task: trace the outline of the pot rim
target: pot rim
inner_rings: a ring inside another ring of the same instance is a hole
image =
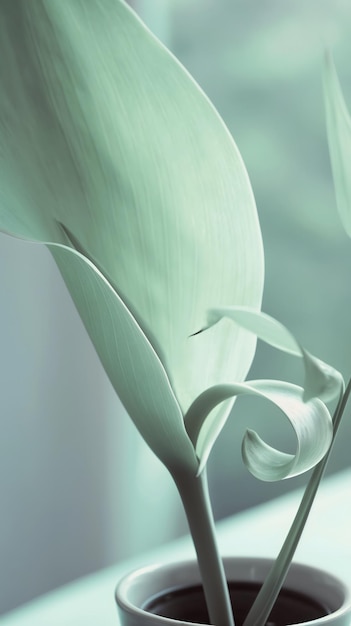
[[[193,559],[147,565],[126,574],[119,582],[116,588],[115,597],[118,608],[121,613],[127,613],[143,620],[145,626],[157,623],[172,626],[189,626],[189,622],[166,618],[150,613],[142,607],[151,598],[159,593],[163,593],[171,589],[185,587],[201,582],[197,560]],[[340,619],[340,624],[344,615],[351,612],[351,591],[342,580],[325,570],[304,563],[292,562],[283,587],[300,592],[320,602],[327,600],[332,609],[330,613],[318,619],[318,623],[327,626],[330,621]],[[228,580],[263,582],[275,559],[248,556],[250,557],[223,557],[224,566]],[[316,624],[314,620],[303,622],[304,626]]]

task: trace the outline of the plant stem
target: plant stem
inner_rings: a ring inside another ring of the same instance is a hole
[[[341,396],[334,414],[333,421],[333,439],[328,451],[324,457],[314,469],[305,491],[296,515],[277,558],[246,618],[243,626],[263,626],[266,622],[286,577],[290,565],[307,520],[322,477],[329,458],[336,434],[340,424],[351,390],[351,379],[345,391]]]
[[[218,626],[234,626],[234,622],[227,583],[223,565],[219,552],[216,540],[215,529],[211,505],[208,492],[206,469],[197,477],[188,474],[172,475],[175,481],[182,500],[196,552],[209,615],[211,624]]]

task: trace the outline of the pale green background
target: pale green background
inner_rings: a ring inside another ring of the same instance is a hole
[[[164,470],[146,449],[120,406],[100,366],[48,252],[40,247],[0,237],[1,346],[0,373],[1,386],[0,493],[3,511],[0,520],[0,613],[60,584],[186,531],[177,496]],[[212,99],[235,137],[247,166],[257,201],[266,252],[266,280],[264,309],[290,327],[308,349],[342,370],[346,378],[351,370],[349,269],[351,262],[351,243],[344,234],[336,215],[325,134],[321,76],[322,50],[327,43],[333,50],[344,90],[351,107],[350,58],[351,8],[349,0],[140,0],[133,4],[151,27],[169,45]],[[240,460],[240,441],[246,425],[257,429],[272,442],[291,447],[290,434],[266,406],[246,399],[236,405],[233,416],[218,443],[210,463],[210,479],[216,517],[226,515],[302,483],[306,477],[277,485],[259,483],[245,473]],[[301,364],[260,346],[250,377],[282,377],[301,382]],[[346,416],[329,468],[334,472],[350,463],[351,421]]]

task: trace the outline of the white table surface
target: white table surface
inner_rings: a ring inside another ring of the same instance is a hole
[[[114,589],[121,576],[134,568],[150,563],[193,557],[194,553],[190,541],[182,539],[162,548],[143,555],[137,559],[124,562],[74,582],[44,596],[0,618],[1,626],[119,626],[114,599]],[[351,470],[347,470],[324,480],[315,503],[294,560],[318,566],[340,576],[351,585]],[[239,514],[218,524],[219,542],[222,554],[244,556],[242,555],[274,556],[278,552],[299,502],[300,491],[287,495]]]

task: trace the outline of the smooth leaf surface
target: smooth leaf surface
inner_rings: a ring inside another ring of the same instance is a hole
[[[196,474],[198,464],[192,444],[185,430],[182,413],[173,392],[162,364],[153,348],[121,299],[95,266],[78,252],[64,246],[48,244],[58,265],[90,336],[94,338],[98,353],[103,360],[105,369],[121,400],[136,426],[150,447],[170,470],[181,469]]]
[[[260,339],[272,346],[285,352],[302,358],[304,363],[305,375],[303,399],[307,401],[314,397],[318,397],[326,401],[330,400],[338,396],[344,384],[341,373],[335,369],[314,356],[303,348],[288,329],[274,318],[258,310],[247,307],[231,306],[211,309],[208,314],[208,326],[215,324],[225,316],[255,334]]]
[[[263,251],[255,204],[247,173],[235,144],[212,105],[182,66],[150,33],[122,0],[35,0],[0,0],[0,228],[14,235],[42,242],[67,243],[60,223],[81,242],[83,249],[110,281],[149,340],[163,364],[183,413],[201,391],[216,383],[245,378],[255,350],[256,338],[225,320],[203,336],[189,337],[204,325],[206,310],[215,303],[260,306],[263,283]],[[69,267],[65,266],[65,277],[83,319],[101,309],[95,301],[74,297],[75,290],[82,288],[72,268],[72,280],[68,280]],[[110,359],[95,325],[89,332],[103,364],[111,377]],[[230,403],[219,410],[227,415]]]
[[[200,460],[199,474],[204,467],[221,426],[212,413],[213,408],[231,396],[246,395],[258,396],[275,404],[289,420],[295,432],[297,440],[297,449],[295,455],[284,453],[268,445],[253,430],[248,430],[243,440],[242,447],[243,460],[251,473],[258,478],[265,481],[275,481],[295,476],[312,468],[326,453],[331,443],[333,434],[332,418],[324,403],[316,398],[307,402],[303,401],[303,389],[293,384],[272,380],[258,380],[241,383],[215,386],[207,390],[197,398],[190,408],[186,416],[186,427]]]
[[[344,99],[337,75],[331,56],[326,53],[324,64],[324,88],[326,112],[327,135],[337,204],[340,217],[345,230],[349,237],[351,237],[351,120]]]

